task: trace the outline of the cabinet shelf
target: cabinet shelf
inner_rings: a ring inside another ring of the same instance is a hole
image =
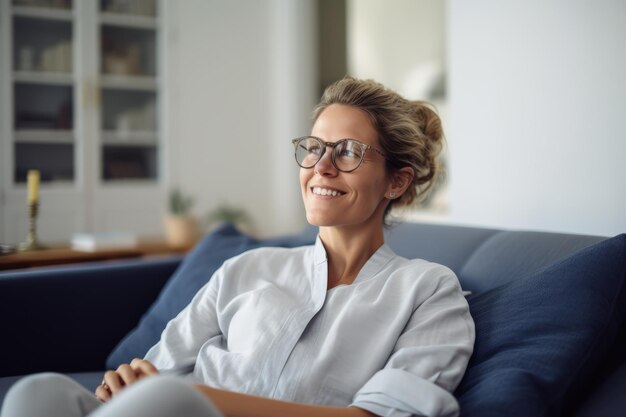
[[[74,75],[70,72],[62,72],[40,71],[15,71],[13,77],[14,82],[36,84],[38,84],[72,86],[74,82]]]
[[[100,21],[102,25],[116,26],[137,29],[155,30],[158,29],[159,23],[157,17],[126,14],[107,12],[102,12],[100,15]]]
[[[109,131],[102,131],[102,144],[106,146],[156,146],[158,138],[157,133],[153,131],[133,131],[129,132]]]
[[[74,17],[74,12],[70,9],[65,9],[30,6],[13,6],[12,11],[14,16],[21,17],[50,20],[65,21],[71,22]]]
[[[128,143],[129,144],[103,144],[102,149],[102,179],[105,181],[118,180],[122,179],[126,180],[130,179],[137,180],[157,180],[158,176],[157,171],[157,158],[158,150],[156,145],[140,145]]]
[[[101,84],[102,88],[107,89],[138,91],[145,91],[156,92],[158,87],[158,82],[156,77],[148,76],[135,76],[113,75],[102,75],[101,80]]]
[[[15,131],[15,143],[35,143],[74,144],[74,134],[73,130],[63,130],[41,129],[23,129]]]
[[[67,182],[74,181],[75,175],[73,159],[74,161],[75,148],[72,143],[40,142],[22,142],[16,141],[14,144],[15,162],[14,173],[14,182],[17,183],[25,182],[28,170],[36,167],[40,172],[42,182],[63,181]]]

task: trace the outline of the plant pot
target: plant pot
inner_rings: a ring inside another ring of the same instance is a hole
[[[164,220],[164,225],[167,244],[173,247],[189,247],[196,243],[198,236],[198,224],[195,218],[188,216],[177,216],[169,215]]]

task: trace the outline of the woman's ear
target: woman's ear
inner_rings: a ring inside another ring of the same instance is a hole
[[[385,197],[392,200],[400,197],[409,187],[412,184],[414,173],[413,169],[409,167],[404,167],[397,170],[395,170],[390,174],[391,180],[386,192]]]

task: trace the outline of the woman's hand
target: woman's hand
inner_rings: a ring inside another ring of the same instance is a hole
[[[95,395],[100,401],[104,402],[108,401],[115,395],[124,388],[142,379],[159,373],[155,366],[147,360],[137,358],[132,360],[130,364],[122,364],[114,371],[110,370],[105,373],[102,384],[97,387],[95,391]]]

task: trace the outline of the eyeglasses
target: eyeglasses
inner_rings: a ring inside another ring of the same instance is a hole
[[[340,171],[348,173],[357,169],[361,164],[367,150],[372,150],[385,157],[381,151],[371,146],[360,142],[354,139],[342,139],[335,142],[326,142],[319,138],[312,136],[306,136],[291,140],[295,148],[295,158],[299,166],[306,169],[313,168],[321,159],[324,155],[328,146],[332,148],[331,160],[334,167]]]

